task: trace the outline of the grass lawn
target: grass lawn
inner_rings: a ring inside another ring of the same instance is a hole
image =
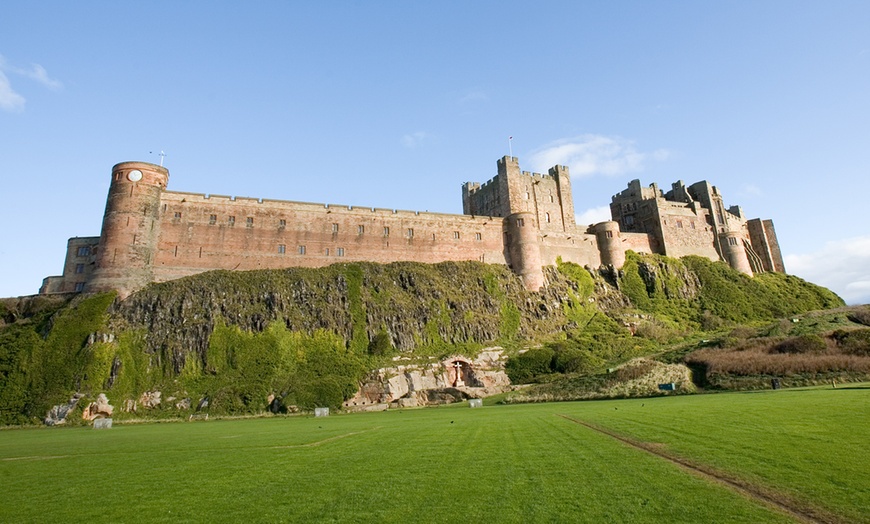
[[[110,522],[261,522],[300,521],[341,522],[551,522],[789,522],[793,520],[709,480],[690,474],[672,463],[566,419],[559,414],[595,424],[638,440],[661,443],[663,449],[818,505],[848,521],[870,522],[870,463],[864,450],[870,436],[870,389],[816,389],[747,394],[726,394],[635,400],[496,406],[473,409],[460,406],[314,418],[297,417],[120,426],[101,431],[85,428],[0,430],[0,482],[3,487],[1,522],[91,521]]]

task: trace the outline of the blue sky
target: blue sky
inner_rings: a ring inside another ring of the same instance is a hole
[[[789,272],[831,288],[851,303],[870,303],[870,233],[866,213],[870,183],[870,12],[869,2],[730,1],[512,2],[508,1],[440,2],[7,2],[0,9],[0,221],[0,297],[36,293],[43,277],[60,273],[68,237],[99,235],[111,167],[128,159],[157,162],[163,149],[173,190],[454,213],[461,213],[461,183],[491,179],[496,160],[512,149],[524,170],[544,171],[556,162],[571,167],[575,205],[581,223],[607,218],[604,206],[634,178],[669,189],[671,182],[708,180],[719,187],[728,205],[740,204],[749,217],[773,218]]]

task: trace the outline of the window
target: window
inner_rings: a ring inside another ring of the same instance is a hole
[[[344,248],[337,248],[337,256],[342,257],[344,256]]]
[[[306,248],[304,245],[300,245],[299,247],[298,245],[298,254],[301,255],[305,255],[306,253]]]
[[[729,245],[736,246],[738,243],[736,238],[734,237],[728,237]]]
[[[286,220],[284,219],[280,219],[278,224],[279,228],[285,228],[286,226]]]
[[[235,216],[229,216],[228,219],[228,225],[230,226],[234,226],[235,220]]]
[[[250,228],[253,227],[254,223],[254,218],[252,217],[247,217],[246,222],[246,227]]]
[[[407,233],[408,238],[411,239],[414,237],[414,229],[412,228],[408,228]]]
[[[683,224],[681,220],[677,220],[676,223],[676,227],[681,229],[683,228]]]
[[[517,217],[516,222],[517,227],[524,227],[524,219],[522,218],[518,218]]]
[[[89,256],[90,254],[90,247],[88,246],[82,246],[77,249],[77,256],[83,257],[85,256]]]
[[[623,221],[626,226],[629,226],[634,224],[634,216],[632,215],[626,215],[623,217]]]
[[[75,285],[75,292],[82,292],[84,289],[85,282],[77,282]]]
[[[549,199],[552,204],[554,201],[554,197],[551,193],[551,195],[549,195]]]
[[[546,222],[549,223],[550,223],[550,215],[551,214],[547,213],[545,215]]]
[[[613,232],[608,230],[608,231],[603,232],[605,233],[605,238],[612,238],[613,236]]]
[[[331,249],[327,248],[325,250],[325,256],[329,256],[330,252],[330,250]]]
[[[525,194],[525,199],[528,200],[530,199],[530,193],[527,191]]]
[[[333,223],[332,226],[332,233],[338,233],[339,229],[339,224],[337,223]]]
[[[209,220],[209,224],[212,225],[216,224],[217,219],[217,215],[210,215]]]
[[[695,221],[690,221],[690,225],[692,229],[696,229],[696,226]]]
[[[476,233],[475,236],[475,238],[477,241],[481,241],[482,239],[482,234],[480,233]]]
[[[174,218],[176,219],[180,219],[182,216],[181,212],[175,212],[174,214]]]
[[[278,253],[281,254],[285,254],[286,250],[286,246],[282,244],[279,244],[278,247]]]
[[[453,238],[455,239],[459,239],[460,237],[460,232],[458,231],[454,231],[453,234]]]
[[[78,274],[82,274],[84,271],[84,264],[76,264],[75,269],[75,273]]]
[[[364,226],[362,225],[358,225],[358,235],[363,235],[365,230]]]
[[[385,237],[389,237],[390,235],[390,228],[388,227],[384,227],[383,230],[383,236]]]

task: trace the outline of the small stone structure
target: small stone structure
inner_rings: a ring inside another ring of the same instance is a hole
[[[93,421],[93,429],[108,429],[112,428],[113,419],[109,418],[98,418]]]
[[[499,347],[483,349],[474,360],[458,354],[429,364],[398,364],[394,367],[380,369],[371,374],[354,397],[344,403],[344,409],[355,411],[367,411],[387,409],[391,405],[395,407],[412,407],[461,401],[470,398],[480,398],[510,390],[510,381],[504,371],[505,356]],[[403,357],[397,357],[396,361],[401,362]]]
[[[314,413],[315,411],[315,417],[325,417],[329,416],[329,408],[327,407],[316,407]]]

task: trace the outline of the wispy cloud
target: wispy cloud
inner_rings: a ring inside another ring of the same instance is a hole
[[[18,112],[23,111],[26,101],[24,97],[13,89],[12,85],[6,73],[22,76],[36,81],[49,89],[56,90],[62,88],[62,83],[59,81],[50,77],[44,67],[38,64],[32,64],[30,68],[26,69],[12,66],[8,64],[4,57],[0,54],[0,109],[11,112]]]
[[[483,102],[490,100],[488,96],[484,91],[480,90],[473,90],[468,92],[459,99],[460,103]]]
[[[638,151],[633,141],[616,136],[586,134],[576,137],[562,139],[546,145],[532,153],[530,163],[535,171],[544,171],[554,165],[568,165],[572,176],[585,177],[597,175],[614,176],[643,171],[645,162],[649,160],[660,161],[668,160],[670,153],[666,150],[662,149],[648,153]]]
[[[400,141],[403,146],[409,149],[414,149],[430,136],[429,134],[423,131],[417,131],[417,132],[406,134],[402,137]]]
[[[827,242],[821,249],[810,253],[786,255],[784,259],[786,271],[814,283],[827,287],[837,293],[849,304],[861,304],[870,303],[870,236],[861,236]]]
[[[611,213],[609,205],[606,205],[585,210],[575,216],[576,222],[578,225],[582,226],[594,224],[612,219]]]
[[[18,112],[23,110],[25,105],[25,98],[14,91],[8,79],[1,69],[0,71],[0,109],[11,112]]]

